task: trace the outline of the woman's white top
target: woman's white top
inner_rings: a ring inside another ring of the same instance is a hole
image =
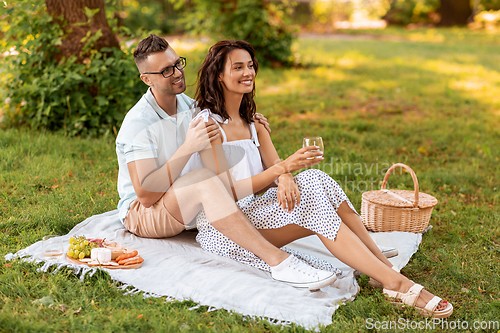
[[[219,115],[213,114],[209,109],[204,109],[192,120],[194,121],[202,116],[204,122],[207,123],[209,118],[213,119],[219,127],[223,138],[222,146],[228,162],[230,166],[231,173],[236,181],[251,177],[264,171],[263,165],[258,147],[260,146],[254,123],[250,123],[251,138],[247,139],[231,141],[227,141],[227,137],[224,131],[220,125],[222,123],[227,124],[228,120],[224,121]],[[201,159],[197,152],[196,156],[193,160]],[[196,164],[199,165],[196,161],[192,161]]]

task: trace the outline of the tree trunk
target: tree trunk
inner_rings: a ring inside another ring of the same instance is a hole
[[[82,48],[84,44],[80,41],[86,36],[88,31],[95,33],[101,29],[102,35],[95,43],[93,48],[99,50],[105,47],[109,47],[120,48],[119,43],[116,37],[110,28],[106,19],[104,3],[104,0],[46,0],[47,10],[62,26],[66,34],[59,48],[61,52],[58,57],[58,61],[63,57],[68,57],[74,54],[81,62],[87,55],[82,53]],[[87,22],[88,18],[85,14],[85,7],[92,9],[100,8],[99,10],[92,18],[90,24],[78,25],[75,26],[75,23]],[[63,21],[67,21],[67,25],[57,19],[59,16],[63,16]]]
[[[468,20],[472,13],[472,10],[470,4],[470,0],[441,0],[440,3],[441,4],[440,9],[441,20],[439,24],[441,26],[467,25]]]

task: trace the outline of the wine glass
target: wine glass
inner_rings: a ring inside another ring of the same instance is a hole
[[[47,259],[56,259],[63,255],[64,251],[62,239],[60,236],[54,235],[47,235],[42,238],[42,255]]]
[[[322,151],[320,152],[324,153],[324,146],[323,141],[321,137],[306,137],[304,138],[303,139],[303,147],[310,146],[318,146],[319,148],[319,149],[315,151]],[[314,158],[318,158],[319,156],[317,157],[311,157],[311,159]]]

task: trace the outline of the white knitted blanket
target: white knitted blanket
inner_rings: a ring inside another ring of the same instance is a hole
[[[353,300],[359,288],[353,276],[353,270],[334,258],[324,247],[317,237],[307,237],[286,246],[316,256],[331,262],[337,267],[343,270],[344,274],[332,285],[315,292],[293,288],[285,284],[274,281],[267,272],[203,251],[195,240],[196,232],[185,232],[175,237],[167,239],[147,239],[138,237],[126,231],[118,218],[118,210],[102,214],[93,216],[78,224],[66,235],[62,237],[67,252],[69,237],[73,235],[84,235],[89,238],[104,238],[122,243],[128,247],[138,250],[145,261],[140,269],[106,269],[112,279],[124,284],[122,288],[130,287],[128,292],[144,292],[144,296],[168,296],[172,299],[181,300],[189,299],[202,305],[211,306],[211,309],[225,309],[245,315],[266,318],[275,323],[295,323],[309,329],[317,329],[319,325],[330,325],[334,311],[344,302]],[[378,246],[398,248],[399,256],[390,259],[397,267],[402,268],[417,250],[421,240],[421,234],[395,232],[372,234]],[[21,258],[26,261],[39,263],[43,261],[41,254],[41,242],[38,242],[14,254],[6,254],[6,260]],[[46,262],[39,270],[46,271],[52,265],[57,264],[59,268],[65,266],[73,267],[76,274],[81,274],[81,280],[87,274],[93,274],[97,268],[81,267],[60,258],[58,262]]]

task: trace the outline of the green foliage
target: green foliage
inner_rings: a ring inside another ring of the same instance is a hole
[[[142,35],[144,31],[148,31],[159,30],[162,34],[166,34],[176,32],[182,32],[183,28],[180,25],[179,20],[183,12],[189,9],[189,5],[186,1],[166,0],[106,0],[107,8],[113,8],[114,12],[113,17],[120,17],[120,23],[132,31],[137,35]]]
[[[435,14],[439,10],[440,4],[440,0],[407,0],[403,1],[399,0],[393,0],[391,4],[390,9],[385,18],[391,23],[396,24],[401,24],[405,25],[411,23],[434,23],[439,18]]]
[[[231,39],[246,40],[253,45],[257,53],[260,64],[265,65],[271,65],[290,64],[293,60],[291,46],[294,39],[293,30],[289,24],[290,7],[286,2],[280,3],[269,3],[263,0],[254,1],[254,0],[222,1],[195,0],[195,11],[186,16],[185,23],[187,29],[199,34],[207,34],[216,39]]]
[[[116,131],[128,109],[133,105],[143,92],[144,88],[138,79],[137,70],[132,58],[130,49],[103,49],[99,52],[91,47],[100,36],[101,30],[94,34],[89,32],[82,40],[85,44],[82,52],[88,56],[80,63],[75,56],[57,62],[54,58],[59,51],[58,47],[64,37],[63,30],[46,11],[44,0],[22,0],[7,4],[5,10],[6,18],[1,21],[0,26],[5,35],[1,47],[1,54],[9,50],[12,54],[4,57],[0,71],[5,73],[0,85],[3,94],[2,98],[8,102],[3,108],[4,117],[3,124],[9,126],[26,125],[35,129],[44,128],[51,130],[62,130],[69,135],[88,135],[97,136]],[[89,15],[96,14],[88,10]]]
[[[495,11],[491,10],[489,11],[484,11],[480,12],[474,17],[474,21],[482,24],[488,28],[500,24],[500,10]]]
[[[500,10],[500,0],[481,0],[479,6],[479,10],[483,11],[496,10]]]
[[[332,1],[315,1],[310,3],[312,14],[311,23],[332,24],[336,21],[353,21],[365,19],[378,20],[384,15],[386,14],[390,6],[390,0],[371,0],[368,6],[363,0],[353,1],[334,0]]]

